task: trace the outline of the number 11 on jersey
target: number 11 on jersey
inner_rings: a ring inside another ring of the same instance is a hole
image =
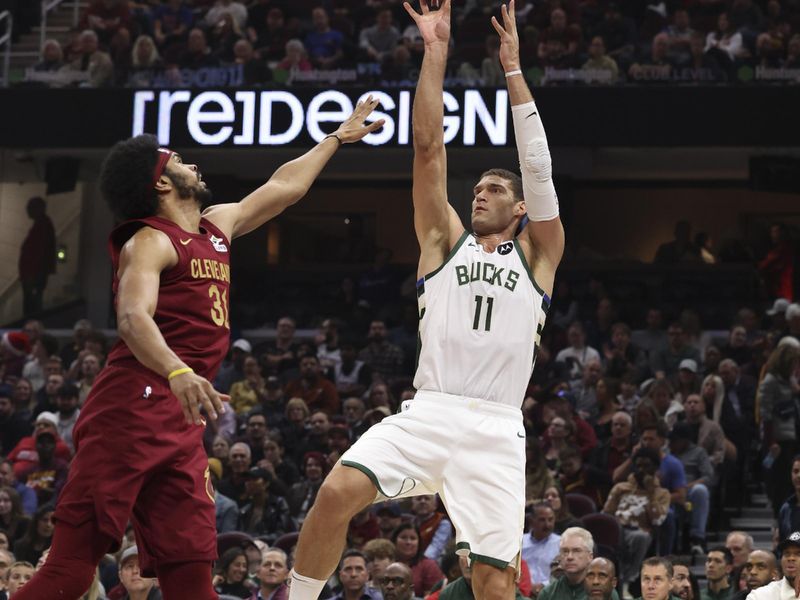
[[[473,330],[480,330],[480,325],[482,313],[482,309],[485,298],[486,308],[486,314],[485,318],[484,331],[490,331],[493,305],[494,298],[487,296],[487,297],[476,295],[475,298],[475,310],[473,322]]]

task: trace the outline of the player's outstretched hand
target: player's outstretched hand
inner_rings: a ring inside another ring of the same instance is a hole
[[[511,0],[508,5],[503,4],[501,8],[503,23],[502,26],[494,15],[491,20],[493,26],[499,35],[501,43],[499,54],[500,61],[506,72],[520,68],[519,45],[519,40],[515,17],[515,5],[514,0]]]
[[[178,399],[188,424],[203,425],[204,421],[201,415],[201,408],[205,409],[210,418],[216,420],[219,414],[226,411],[222,400],[229,401],[229,396],[218,393],[206,379],[192,372],[187,372],[172,378],[169,382],[171,390]]]
[[[367,118],[379,104],[379,100],[374,99],[370,94],[367,99],[358,103],[353,112],[340,126],[335,133],[342,143],[352,143],[360,140],[368,134],[382,127],[385,121],[382,119],[377,120],[367,125],[364,124]]]
[[[421,14],[416,12],[408,1],[403,3],[404,8],[415,22],[426,45],[435,44],[449,44],[450,32],[451,0],[420,0],[420,6]]]

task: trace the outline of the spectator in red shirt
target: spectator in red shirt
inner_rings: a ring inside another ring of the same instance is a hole
[[[33,220],[33,224],[22,244],[18,264],[19,277],[23,290],[23,311],[26,316],[31,316],[41,311],[43,296],[49,275],[55,273],[56,261],[56,239],[53,223],[46,213],[46,201],[40,197],[34,197],[29,200],[26,208],[28,216]]]
[[[300,376],[287,384],[285,391],[287,397],[298,397],[303,399],[311,410],[319,409],[331,414],[339,413],[340,400],[334,384],[323,377],[321,373],[318,358],[312,354],[304,357],[300,361]]]
[[[36,450],[39,459],[20,472],[19,479],[36,491],[40,506],[54,500],[63,486],[66,482],[68,471],[68,463],[55,455],[56,451],[57,434],[50,429],[44,428],[35,432]]]
[[[23,438],[19,442],[8,455],[8,460],[12,462],[15,475],[20,479],[22,473],[39,462],[36,439],[40,431],[47,431],[53,434],[55,439],[55,454],[56,458],[68,463],[72,457],[69,447],[59,437],[57,431],[58,418],[51,412],[46,411],[39,414],[36,420],[33,434]]]

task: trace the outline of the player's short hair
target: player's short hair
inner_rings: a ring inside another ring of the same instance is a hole
[[[566,537],[573,536],[579,538],[588,552],[593,553],[594,551],[594,540],[591,532],[581,527],[569,527],[561,535],[562,542]]]
[[[487,176],[494,176],[499,177],[509,182],[511,189],[513,195],[518,202],[524,200],[524,196],[522,180],[520,176],[513,172],[502,168],[493,168],[481,173],[480,180]]]
[[[708,550],[707,555],[709,555],[713,552],[722,553],[723,557],[726,564],[731,565],[733,564],[733,555],[731,551],[727,547],[720,545],[712,547]]]
[[[116,217],[121,220],[126,220],[149,217],[155,215],[159,205],[158,195],[152,184],[154,171],[158,158],[159,143],[154,135],[140,135],[116,143],[110,150],[103,163],[99,179],[99,188],[105,200]]]
[[[646,567],[654,567],[663,566],[667,573],[668,579],[672,579],[673,575],[673,565],[667,558],[663,557],[650,557],[643,561],[641,567],[641,571]]]

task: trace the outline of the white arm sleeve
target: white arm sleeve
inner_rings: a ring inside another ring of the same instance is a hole
[[[548,221],[556,218],[559,214],[559,205],[552,177],[552,164],[545,131],[537,108],[534,102],[523,104],[511,107],[522,177],[524,197],[528,216],[531,221]]]

